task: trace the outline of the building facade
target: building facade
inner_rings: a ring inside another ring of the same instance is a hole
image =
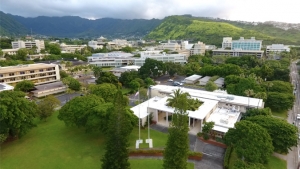
[[[54,64],[48,64],[38,63],[40,64],[35,64],[21,65],[4,67],[0,67],[0,83],[6,83],[11,85],[15,85],[19,82],[24,80],[28,80],[32,81],[35,85],[38,85],[48,83],[55,82],[60,80],[59,67],[58,65]]]
[[[190,55],[201,55],[205,54],[205,47],[206,45],[202,42],[198,41],[200,42],[194,44],[194,47],[190,49]]]
[[[86,45],[67,45],[64,43],[63,42],[60,46],[62,53],[75,53],[76,51],[81,52],[81,48],[82,49],[86,47]]]
[[[221,49],[217,49],[215,50],[211,50],[213,51],[213,55],[217,55],[230,56],[235,57],[246,56],[244,55],[249,56],[254,56],[258,58],[262,58],[264,53],[264,51],[260,50],[231,50]]]
[[[38,52],[39,54],[42,49],[45,49],[45,45],[43,40],[38,40],[28,41],[24,41],[18,40],[20,41],[15,41],[11,42],[12,44],[12,48],[14,49],[21,48],[25,48],[29,49],[35,47],[36,47],[37,54]]]
[[[250,39],[244,39],[244,37],[240,37],[240,39],[238,40],[232,40],[232,44],[231,49],[236,50],[248,50],[253,51],[251,50],[256,51],[261,50],[262,42],[262,40],[256,40],[255,37],[251,37]]]
[[[232,44],[232,37],[225,37],[223,38],[222,47],[223,49],[230,48],[231,50]]]
[[[290,48],[287,46],[282,45],[284,44],[271,44],[273,45],[268,45],[266,48],[266,54],[269,55],[271,53],[278,54],[282,52],[290,52]]]

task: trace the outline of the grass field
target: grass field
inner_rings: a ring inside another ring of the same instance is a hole
[[[278,112],[272,111],[272,114],[275,116],[280,117],[284,119],[286,119],[288,116],[288,111],[282,111]]]
[[[89,133],[85,133],[84,129],[80,129],[76,127],[66,127],[63,122],[57,119],[57,112],[46,122],[38,122],[38,127],[33,129],[21,139],[1,145],[0,160],[1,158],[1,169],[17,169],[22,168],[41,169],[39,168],[47,169],[58,168],[56,169],[83,168],[99,168],[101,164],[100,160],[105,151],[105,137],[99,132]],[[153,143],[154,147],[162,147],[165,145],[167,138],[166,134],[151,130],[151,138],[153,138]],[[130,136],[130,147],[135,148],[135,141],[138,137],[138,129],[135,129]],[[141,130],[141,139],[147,139],[147,130]],[[143,159],[138,163],[142,163]],[[147,145],[143,145],[145,148]],[[137,163],[132,165],[138,165]],[[132,169],[136,169],[133,166]]]
[[[144,160],[136,159],[132,159],[130,160],[131,166],[132,169],[134,169],[132,168],[139,169],[158,169],[162,168],[163,162],[162,160],[154,159],[142,159]],[[194,169],[194,164],[192,163],[188,163],[188,167],[186,168],[190,169]]]
[[[287,169],[287,165],[286,161],[281,159],[274,156],[270,156],[268,164],[264,165],[267,169]],[[237,156],[237,155],[234,150],[231,154],[229,165],[229,169],[232,169],[233,167],[234,161],[236,161],[238,157]]]

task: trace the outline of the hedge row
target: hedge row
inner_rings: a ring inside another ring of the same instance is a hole
[[[129,151],[129,154],[134,155],[132,154],[146,155],[144,156],[151,155],[163,155],[164,151],[163,149],[133,149]],[[203,154],[199,152],[197,152],[189,151],[188,154],[189,157],[195,157],[202,158]]]
[[[228,169],[229,168],[229,164],[231,153],[233,148],[230,146],[228,146],[225,153],[224,162],[224,169]]]

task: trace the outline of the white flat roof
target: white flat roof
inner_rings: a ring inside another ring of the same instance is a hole
[[[197,99],[203,102],[203,103],[197,110],[193,111],[188,110],[187,112],[189,117],[199,119],[204,119],[209,112],[218,104],[218,101],[211,100],[200,98],[191,97],[194,99]],[[175,109],[175,108],[166,105],[167,103],[167,99],[171,97],[165,97],[155,102],[157,103],[151,104],[149,106],[150,108],[163,111],[165,112],[174,113]]]
[[[221,77],[219,78],[218,79],[213,82],[216,83],[224,84],[224,78]]]
[[[154,104],[159,100],[163,98],[160,97],[154,97],[142,103],[131,108],[130,110],[132,110],[137,117],[140,118],[145,118],[148,114],[148,105],[152,105]]]
[[[192,75],[184,79],[187,80],[194,81],[199,79],[203,76],[199,75],[193,74],[195,75]]]
[[[0,83],[0,93],[2,91],[9,90],[13,90],[14,88],[14,87],[5,83]]]
[[[132,69],[137,70],[141,68],[141,66],[131,65],[122,67],[119,68],[125,69],[132,70]]]
[[[202,78],[198,81],[204,82],[207,82],[211,77],[210,76],[206,76]]]
[[[225,102],[229,104],[233,104],[238,105],[248,106],[248,97],[233,95],[224,93],[214,92],[202,91],[204,90],[191,89],[182,87],[174,86],[160,85],[156,85],[151,87],[151,90],[157,90],[164,93],[169,93],[169,94],[173,93],[173,91],[177,89],[181,89],[183,92],[187,92],[188,93],[193,97],[201,98],[219,101],[221,102]],[[263,105],[263,100],[261,99],[253,98],[249,97],[249,106],[252,107],[262,107]]]
[[[213,129],[217,131],[226,132],[227,132],[229,128],[234,128],[234,124],[237,122],[240,115],[240,113],[239,111],[235,109],[217,108],[210,116],[207,120],[207,122],[214,122],[215,124]]]

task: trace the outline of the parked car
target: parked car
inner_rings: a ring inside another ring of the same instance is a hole
[[[168,82],[173,82],[173,79],[169,79]]]

